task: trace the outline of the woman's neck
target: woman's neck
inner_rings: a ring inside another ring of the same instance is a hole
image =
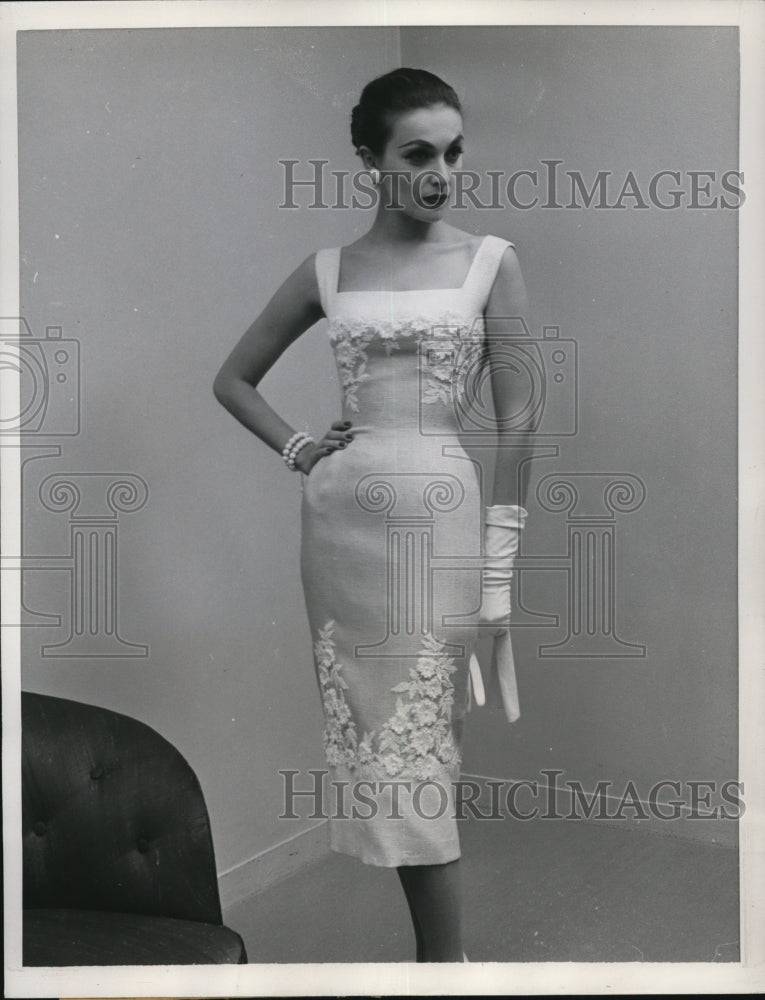
[[[409,245],[427,242],[439,242],[443,240],[447,225],[441,220],[431,222],[414,219],[403,211],[384,207],[380,204],[373,224],[366,235],[370,243],[392,245]]]

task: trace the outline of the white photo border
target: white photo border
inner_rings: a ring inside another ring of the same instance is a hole
[[[358,25],[731,25],[741,28],[740,168],[745,174],[746,201],[739,207],[739,614],[740,668],[739,691],[740,777],[745,791],[746,809],[740,820],[741,957],[739,963],[490,963],[440,967],[411,964],[358,964],[21,968],[20,629],[5,623],[20,621],[20,573],[5,569],[2,575],[2,636],[5,995],[9,997],[229,996],[448,995],[695,993],[747,993],[765,990],[765,922],[762,917],[765,882],[765,793],[762,764],[765,759],[764,668],[765,551],[762,512],[765,418],[762,389],[765,359],[763,274],[765,270],[765,208],[763,158],[765,147],[765,6],[755,0],[741,2],[668,0],[655,6],[634,2],[474,0],[468,5],[450,0],[320,0],[184,0],[95,2],[9,2],[0,8],[0,142],[3,153],[0,164],[0,316],[19,316],[18,153],[16,95],[16,32],[23,30],[171,27]],[[2,486],[2,553],[20,553],[20,489],[19,446],[0,448]],[[18,412],[18,398],[5,380],[1,414]]]

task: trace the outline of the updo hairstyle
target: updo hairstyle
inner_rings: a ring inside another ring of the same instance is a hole
[[[382,155],[392,132],[393,120],[397,114],[443,103],[462,114],[462,108],[455,90],[435,75],[425,70],[408,68],[399,68],[372,80],[364,87],[359,102],[353,109],[351,117],[351,139],[358,154],[361,146],[367,146],[374,155]]]

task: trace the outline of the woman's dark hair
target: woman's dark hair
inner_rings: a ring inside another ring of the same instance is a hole
[[[399,113],[440,104],[444,104],[462,113],[462,107],[454,89],[435,75],[425,70],[408,68],[399,68],[370,81],[363,89],[359,102],[353,109],[351,117],[351,136],[355,149],[365,146],[378,156],[382,153],[391,135],[393,118]]]

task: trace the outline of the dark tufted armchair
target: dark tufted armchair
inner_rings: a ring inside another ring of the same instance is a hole
[[[23,873],[24,920],[23,945],[24,966],[246,963],[245,947],[239,935],[223,926],[209,818],[197,776],[180,753],[151,727],[114,711],[65,699],[22,692]]]

